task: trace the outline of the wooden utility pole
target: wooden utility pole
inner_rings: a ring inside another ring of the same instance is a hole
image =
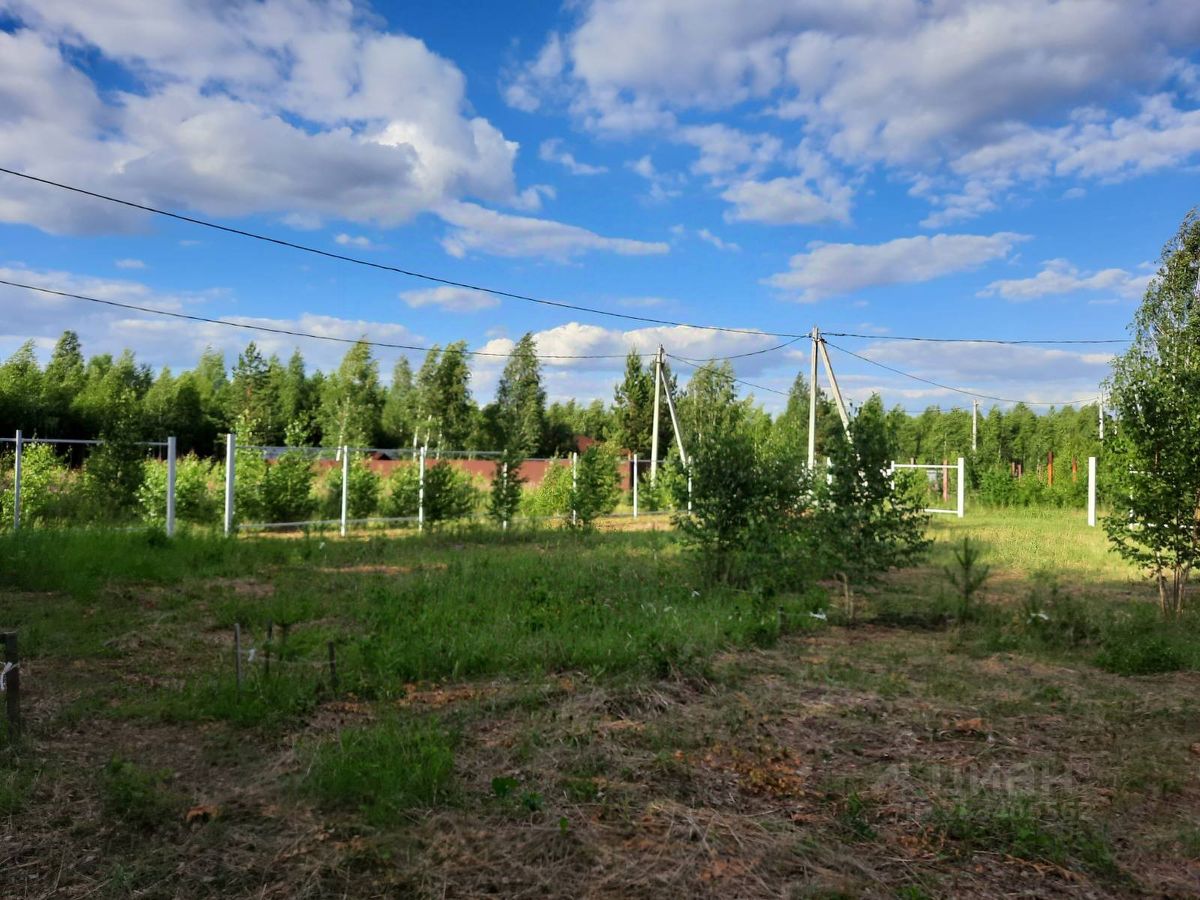
[[[973,399],[972,404],[972,453],[977,452],[978,446],[978,400]]]

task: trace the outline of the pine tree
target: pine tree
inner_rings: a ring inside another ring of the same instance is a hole
[[[613,409],[616,441],[626,450],[644,457],[650,449],[653,414],[654,373],[652,366],[649,372],[643,367],[640,355],[632,349],[626,359],[625,376],[615,392]]]
[[[525,455],[535,453],[542,445],[546,428],[545,413],[545,392],[542,386],[540,366],[532,333],[528,331],[516,344],[499,380],[496,396],[497,418],[502,448],[522,451]]]

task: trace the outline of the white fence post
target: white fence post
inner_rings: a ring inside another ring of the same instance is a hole
[[[23,432],[18,429],[15,435],[14,480],[14,491],[13,526],[15,532],[20,526],[21,504],[22,458]]]
[[[965,514],[965,461],[964,457],[959,457],[957,463],[957,518],[963,518]]]
[[[638,457],[636,453],[632,457],[632,489],[633,517],[636,519],[639,513],[638,476]]]
[[[343,445],[341,449],[342,461],[342,475],[340,517],[340,534],[343,538],[347,535],[349,490],[349,479],[350,471],[348,446]]]
[[[423,532],[424,520],[425,473],[426,469],[426,456],[427,446],[422,446],[420,450],[419,463],[419,485],[418,508],[418,530]]]
[[[177,453],[177,438],[171,435],[167,440],[166,532],[168,537],[174,536],[176,515],[176,475]]]
[[[235,433],[228,433],[226,447],[226,458],[224,512],[224,532],[226,536],[232,534],[234,521],[234,496],[235,474],[236,444],[236,437]]]
[[[1093,455],[1088,458],[1088,493],[1087,498],[1088,520],[1088,527],[1096,527],[1096,475],[1097,459]]]
[[[577,523],[577,512],[575,508],[575,504],[577,487],[577,460],[578,456],[577,452],[572,452],[571,461],[572,472],[571,519],[573,525]]]

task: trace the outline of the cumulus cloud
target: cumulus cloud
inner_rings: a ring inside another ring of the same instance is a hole
[[[809,245],[809,250],[791,257],[789,271],[770,276],[766,282],[803,301],[813,301],[870,287],[892,284],[923,282],[956,272],[973,269],[987,262],[1007,257],[1014,245],[1026,237],[1015,233],[1002,232],[991,235],[948,234],[902,238],[879,244],[825,243],[815,242]]]
[[[1063,295],[1086,291],[1107,291],[1127,299],[1136,298],[1144,292],[1150,277],[1147,273],[1135,274],[1119,268],[1110,268],[1086,274],[1065,259],[1053,259],[1045,262],[1037,275],[1028,278],[993,281],[979,292],[979,296],[998,296],[1011,301],[1027,301],[1046,296]]]
[[[766,182],[744,181],[733,185],[720,195],[734,206],[724,215],[728,221],[749,221],[777,225],[814,224],[827,221],[844,222],[849,220],[852,191],[844,185],[832,185],[829,192],[823,194],[802,177],[779,177]]]
[[[149,5],[122,0],[99,4],[77,0],[46,4],[12,0],[7,11],[26,27],[0,33],[0,158],[11,167],[156,204],[182,204],[213,215],[290,214],[396,225],[449,199],[469,196],[502,204],[519,200],[511,167],[518,148],[485,119],[469,113],[462,72],[414,38],[384,31],[348,3],[274,3],[186,4],[177,0]],[[0,201],[0,220],[29,223],[60,234],[144,227],[144,221],[114,207],[15,182]],[[86,53],[123,72],[132,89],[103,92],[75,62]]]
[[[1089,401],[1097,395],[1099,383],[1108,373],[1112,358],[1109,352],[1078,352],[1065,349],[970,343],[940,345],[937,353],[929,353],[927,347],[901,342],[878,342],[855,352],[898,369],[946,385],[1008,399],[1038,402]],[[961,405],[970,403],[970,397],[884,374],[843,355],[840,360],[835,354],[834,363],[867,373],[868,378],[886,385],[885,394],[903,390],[927,392],[932,396],[942,396]]]
[[[554,101],[563,100],[585,126],[606,131],[658,131],[698,145],[701,154],[694,169],[716,177],[735,166],[747,167],[741,179],[758,181],[779,154],[769,138],[754,148],[719,125],[694,121],[733,108],[785,120],[827,157],[854,170],[879,164],[914,182],[932,174],[945,176],[923,194],[934,207],[925,225],[937,228],[991,211],[1022,187],[1050,178],[1122,178],[1186,162],[1200,155],[1200,112],[1193,109],[1197,76],[1191,57],[1200,38],[1200,6],[1188,0],[1079,0],[1070,4],[1048,0],[962,0],[951,4],[858,0],[834,4],[809,0],[781,3],[770,0],[599,0],[575,6],[577,21],[569,33],[553,35],[522,84],[533,90],[544,55],[554,57],[554,75],[539,82]]]
[[[404,292],[400,296],[403,301],[412,308],[419,308],[433,306],[455,312],[471,312],[498,306],[501,302],[499,298],[485,292],[450,286],[440,286],[433,288]]]
[[[174,319],[124,310],[0,285],[0,305],[5,311],[0,346],[9,351],[30,338],[45,354],[66,327],[78,332],[87,355],[134,350],[139,361],[156,368],[167,366],[177,369],[192,367],[206,347],[214,347],[230,360],[252,339],[265,354],[288,355],[298,346],[311,365],[327,370],[334,369],[349,347],[345,344],[311,340],[207,323],[181,323]],[[331,316],[302,312],[293,317],[258,317],[226,312],[233,297],[227,289],[215,288],[198,291],[160,291],[136,281],[93,276],[74,272],[10,266],[0,268],[0,278],[50,289],[175,312],[195,313],[236,323],[312,333],[352,341],[363,337],[382,342],[424,345],[424,339],[401,324]],[[385,361],[394,360],[398,352],[377,353]]]
[[[505,214],[471,203],[459,202],[446,205],[439,209],[439,215],[453,227],[442,240],[443,248],[453,256],[461,258],[473,252],[510,257],[530,256],[561,262],[590,251],[603,251],[626,255],[652,255],[670,252],[666,242],[650,242],[624,238],[604,237],[581,227],[544,219]]]

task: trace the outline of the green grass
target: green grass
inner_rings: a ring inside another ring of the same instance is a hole
[[[966,536],[978,542],[983,552],[983,561],[998,570],[1028,577],[1041,572],[1052,573],[1064,581],[1084,581],[1088,583],[1125,583],[1138,575],[1125,561],[1110,551],[1103,527],[1088,528],[1085,510],[1027,508],[1002,510],[968,509],[963,519],[947,516],[935,516],[931,524],[931,536],[936,540],[933,561],[937,566],[953,564],[952,548]]]
[[[381,826],[394,823],[413,807],[430,806],[448,799],[452,790],[454,773],[454,737],[435,721],[419,721],[391,715],[373,724],[347,729],[311,747],[309,765],[301,783],[301,789],[328,809],[357,811],[370,825]]]
[[[37,594],[17,595],[12,607],[27,655],[69,658],[123,657],[155,676],[171,675],[186,659],[192,678],[156,678],[157,686],[133,699],[128,707],[175,721],[218,718],[245,724],[266,724],[307,711],[317,698],[329,641],[336,644],[341,688],[372,699],[401,696],[406,682],[502,675],[532,676],[578,669],[600,678],[629,671],[658,677],[675,672],[705,673],[718,650],[774,644],[781,631],[815,627],[808,614],[820,592],[779,596],[768,605],[749,593],[703,584],[671,536],[660,533],[574,535],[548,531],[505,541],[472,532],[392,539],[245,538],[234,541],[196,532],[164,544],[137,533],[35,532],[0,538],[0,584],[60,593],[52,604]],[[240,694],[233,684],[232,624],[241,624],[243,650],[256,649]],[[274,626],[270,650],[275,665],[269,678],[265,672],[268,625]]]
[[[176,818],[181,808],[181,800],[171,792],[168,786],[169,773],[164,770],[147,770],[128,760],[114,756],[101,772],[99,780],[99,793],[106,815],[120,827],[136,831],[151,831]]]
[[[929,826],[965,851],[995,852],[1033,861],[1046,861],[1061,865],[1074,862],[1099,875],[1111,878],[1120,874],[1108,838],[1070,806],[1040,804],[1030,797],[1001,795],[979,792],[953,805],[936,807],[930,817]]]

